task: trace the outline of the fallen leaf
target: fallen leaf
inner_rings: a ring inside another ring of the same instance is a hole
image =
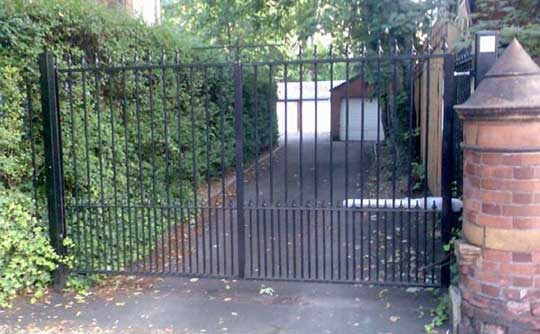
[[[420,291],[422,289],[415,287],[410,287],[406,289],[406,292],[409,293],[415,293]]]

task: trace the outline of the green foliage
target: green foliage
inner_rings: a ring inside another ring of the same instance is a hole
[[[204,41],[203,46],[213,45],[228,46],[238,43],[245,45],[275,44],[274,47],[262,48],[271,55],[287,54],[290,46],[299,40],[306,40],[315,30],[319,7],[318,0],[274,1],[249,1],[239,0],[217,1],[185,0],[171,0],[163,2],[164,20],[175,25],[182,33],[197,34],[200,41]],[[255,49],[247,49],[242,53],[247,54],[260,51]]]
[[[521,42],[532,57],[540,62],[540,2],[536,0],[504,1],[488,0],[477,0],[475,4],[476,6],[476,12],[473,16],[476,23],[470,28],[473,33],[480,30],[500,30],[501,42],[504,45],[508,44],[513,38],[517,38]],[[474,34],[467,36],[469,44]]]
[[[393,44],[395,38],[402,48],[409,44],[410,39],[416,37],[422,33],[427,33],[436,15],[438,8],[448,2],[444,0],[410,1],[406,0],[366,0],[359,2],[344,0],[322,0],[320,5],[322,10],[319,16],[319,24],[320,30],[331,34],[337,43],[341,42],[350,44],[353,49],[359,49],[360,42],[365,42],[368,48],[376,51],[379,39],[385,48]]]
[[[14,190],[8,190],[0,186],[0,233],[2,237],[0,241],[0,307],[6,307],[10,305],[10,300],[18,291],[25,290],[32,293],[35,298],[39,298],[43,295],[45,287],[51,279],[50,272],[55,269],[59,259],[50,245],[44,229],[30,213],[28,209],[32,204],[29,196]]]
[[[229,67],[222,73],[215,68],[190,70],[187,65],[175,69],[107,72],[61,73],[58,78],[64,159],[65,195],[70,257],[70,264],[80,267],[86,264],[88,269],[120,269],[147,256],[156,245],[157,236],[166,229],[164,215],[173,220],[171,211],[160,210],[149,212],[108,209],[112,205],[163,205],[173,202],[193,202],[194,192],[206,182],[219,177],[234,165],[234,145],[233,80]],[[162,52],[170,54],[179,48],[181,62],[222,61],[222,55],[216,52],[201,54],[190,50],[194,42],[187,37],[181,37],[166,26],[149,27],[125,14],[86,2],[66,0],[32,2],[21,0],[0,0],[0,188],[0,201],[17,202],[22,212],[4,223],[22,227],[20,220],[30,216],[28,233],[47,231],[41,124],[37,66],[37,55],[46,48],[57,55],[72,54],[77,64],[79,57],[120,60],[121,55],[133,60],[135,50],[147,50],[144,63],[149,55],[158,60]],[[253,73],[244,74],[245,161],[253,160],[257,143],[263,151],[277,138],[276,125],[270,127],[275,106],[276,85],[262,69],[256,79]],[[40,287],[47,283],[50,273],[58,259],[49,256],[38,242],[24,254],[29,258],[42,258],[45,264],[35,267],[40,276],[12,289],[9,293],[33,284]],[[30,132],[35,135],[37,211],[29,200],[21,202],[20,198],[33,196],[33,183]],[[26,111],[26,82],[28,82],[33,115],[31,122]],[[86,279],[71,278],[70,285],[75,289],[86,285]],[[57,59],[60,67],[68,67],[65,57]],[[155,230],[148,230],[148,219],[154,220]],[[222,163],[220,154],[222,138],[225,150]],[[175,223],[183,223],[183,219],[174,216]],[[258,112],[253,111],[256,100]],[[260,133],[255,137],[257,125]]]
[[[448,293],[443,293],[438,298],[437,305],[432,309],[430,313],[433,320],[428,324],[424,325],[425,332],[428,334],[437,333],[436,329],[442,326],[448,321],[449,317],[449,309],[450,305]]]
[[[428,334],[437,333],[437,328],[441,327],[449,320],[450,304],[450,296],[448,291],[441,292],[440,290],[436,290],[437,300],[437,304],[430,312],[432,319],[430,323],[424,326],[425,332]],[[454,229],[452,232],[452,238],[447,244],[443,245],[443,250],[447,255],[449,263],[451,275],[451,286],[457,286],[459,282],[459,271],[458,264],[453,255],[456,241],[463,238],[462,231]],[[461,215],[459,219],[462,219]]]
[[[448,0],[428,0],[422,1],[396,0],[367,0],[361,1],[339,0],[262,1],[254,0],[235,1],[168,0],[163,4],[165,20],[175,25],[183,32],[199,34],[201,40],[212,45],[233,45],[238,42],[242,44],[279,44],[274,48],[266,49],[271,54],[294,55],[297,44],[310,45],[320,40],[332,39],[340,51],[344,51],[345,44],[349,44],[352,50],[358,50],[362,41],[372,50],[377,50],[377,44],[380,39],[385,47],[393,44],[396,38],[402,47],[407,45],[410,39],[421,33],[427,33],[437,14],[437,9],[445,5]]]

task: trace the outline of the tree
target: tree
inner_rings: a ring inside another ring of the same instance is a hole
[[[495,30],[499,31],[502,38],[502,43],[507,44],[515,37],[519,39],[533,58],[540,61],[540,0],[523,0],[507,1],[485,0],[476,0],[476,12],[473,16],[474,23],[470,30],[473,32],[483,30]],[[473,34],[467,37],[471,39]]]
[[[260,44],[277,44],[277,50],[290,55],[292,46],[312,44],[317,42],[318,37],[331,35],[331,40],[344,51],[344,45],[349,44],[352,50],[358,50],[364,41],[369,48],[375,50],[380,39],[384,47],[394,43],[396,38],[402,47],[408,44],[411,38],[428,31],[438,12],[438,8],[447,4],[448,0],[426,0],[422,1],[400,0],[288,0],[281,1],[266,0],[169,0],[163,4],[165,20],[176,25],[180,30],[197,34],[208,45]]]
[[[295,0],[275,1],[253,0],[246,1],[239,0],[214,1],[210,0],[168,0],[163,5],[165,21],[176,25],[181,32],[194,33],[204,42],[204,46],[212,45],[217,46],[250,45],[272,45],[267,48],[270,52],[286,53],[290,45],[294,44],[299,38],[305,39],[314,32],[317,7],[317,0]]]

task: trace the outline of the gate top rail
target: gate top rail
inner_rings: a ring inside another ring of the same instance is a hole
[[[430,59],[441,59],[452,54],[448,53],[428,53],[419,55],[410,53],[411,54],[393,55],[381,55],[350,57],[336,57],[310,58],[283,60],[269,61],[256,61],[240,62],[244,66],[263,66],[313,64],[314,63],[322,64],[337,63],[357,63],[379,61],[385,62],[388,61],[407,61],[416,60],[420,61]],[[188,63],[174,62],[157,64],[159,61],[155,62],[139,62],[123,65],[110,65],[106,64],[95,66],[97,65],[76,66],[68,67],[55,65],[58,72],[72,72],[114,71],[135,70],[145,70],[169,68],[169,69],[180,68],[193,68],[228,67],[234,65],[235,61],[207,63],[209,62],[200,62]]]

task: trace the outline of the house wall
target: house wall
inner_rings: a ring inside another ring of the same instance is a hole
[[[161,17],[161,4],[160,0],[95,0],[96,2],[107,6],[111,8],[121,8],[125,9],[127,13],[131,16],[135,17],[139,17],[144,20],[147,24],[151,25],[160,23]]]

